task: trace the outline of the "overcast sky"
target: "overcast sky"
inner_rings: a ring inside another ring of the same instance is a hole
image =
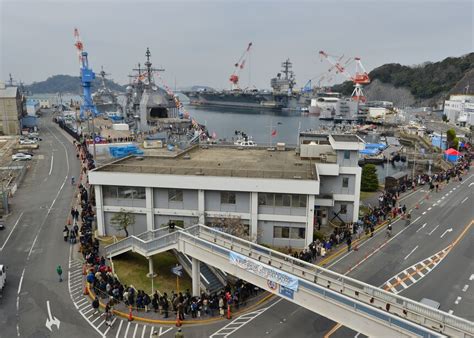
[[[223,88],[229,88],[228,79],[233,70],[233,66],[249,42],[253,42],[249,68],[241,73],[242,86],[248,85],[250,70],[251,84],[261,88],[269,88],[269,81],[280,69],[281,62],[288,57],[293,62],[298,86],[303,86],[307,80],[324,72],[330,66],[320,59],[317,52],[322,49],[333,55],[360,56],[366,68],[370,70],[385,63],[417,64],[427,61],[437,61],[449,56],[459,56],[473,51],[473,0],[427,1],[423,0],[285,1],[233,1],[229,0],[173,1],[44,1],[0,0],[0,61],[0,80],[5,81],[11,72],[15,79],[29,83],[43,80],[54,74],[78,74],[79,66],[74,45],[73,28],[79,28],[92,67],[97,73],[102,65],[115,81],[124,84],[128,82],[128,75],[138,62],[144,63],[146,47],[150,47],[153,65],[165,67],[164,79],[171,86],[185,86],[197,84]],[[344,81],[344,77],[336,77],[336,82]]]

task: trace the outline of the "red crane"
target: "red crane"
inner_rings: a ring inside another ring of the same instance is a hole
[[[82,64],[82,54],[84,47],[84,46],[81,39],[79,34],[79,30],[76,28],[74,28],[74,33],[75,41],[74,46],[76,47],[78,55],[79,63]]]
[[[336,69],[336,73],[340,73],[345,76],[354,83],[354,90],[351,96],[353,100],[360,102],[365,102],[366,98],[363,93],[362,89],[363,85],[370,84],[370,79],[368,74],[361,62],[361,57],[356,57],[349,59],[343,65],[339,62],[342,60],[342,56],[336,61],[332,56],[323,51],[319,51],[320,57],[325,59]],[[355,71],[354,75],[348,72],[346,67],[353,62],[355,62]]]
[[[246,61],[247,58],[249,53],[252,46],[252,42],[250,42],[247,47],[244,51],[239,59],[234,65],[234,70],[229,79],[230,80],[232,89],[239,89],[239,75],[238,75],[242,69],[244,69]]]

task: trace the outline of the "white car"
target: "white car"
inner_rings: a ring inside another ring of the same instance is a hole
[[[28,154],[21,153],[17,153],[12,155],[12,160],[14,161],[31,160],[32,158],[32,156]]]
[[[23,145],[32,144],[37,144],[37,141],[28,139],[20,139],[19,143]]]

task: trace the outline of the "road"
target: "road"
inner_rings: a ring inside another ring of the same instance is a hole
[[[447,311],[451,310],[457,315],[473,321],[474,289],[474,245],[472,240],[474,236],[474,226],[469,226],[474,218],[472,186],[468,185],[474,181],[473,173],[464,177],[463,182],[452,182],[440,192],[432,193],[426,200],[426,192],[420,189],[402,202],[408,205],[418,200],[422,200],[419,208],[412,211],[412,224],[407,228],[401,220],[393,224],[394,232],[392,238],[387,238],[384,231],[379,232],[356,251],[344,255],[329,266],[331,269],[376,286],[382,286],[390,279],[419,262],[431,257],[456,242],[447,255],[438,254],[442,259],[434,266],[430,266],[422,278],[418,275],[411,277],[417,282],[413,283],[409,277],[402,283],[408,286],[397,285],[401,295],[418,301],[425,297],[441,302],[441,309]],[[229,337],[340,337],[348,337],[363,336],[347,328],[338,328],[334,322],[284,300],[274,300],[270,307],[256,318],[231,333]]]
[[[67,276],[69,253],[69,245],[62,240],[62,229],[70,208],[74,188],[70,184],[70,176],[78,177],[79,167],[73,145],[51,121],[49,115],[39,119],[42,141],[22,184],[11,201],[12,211],[7,220],[7,228],[0,236],[0,261],[8,266],[8,281],[3,297],[0,301],[0,337],[55,337],[94,337],[94,330],[83,321],[72,305],[67,286],[67,281],[59,283],[55,268],[59,263],[63,268],[63,276]],[[51,316],[59,319],[59,328],[53,323],[50,331],[46,326],[46,321],[49,316],[47,302],[49,302]]]

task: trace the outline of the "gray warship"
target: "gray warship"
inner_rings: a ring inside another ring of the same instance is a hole
[[[118,117],[122,117],[122,107],[118,101],[116,93],[115,93],[106,86],[105,81],[107,74],[102,67],[101,71],[99,74],[101,78],[101,86],[92,96],[93,101],[99,113],[106,115],[112,114]]]
[[[138,73],[128,76],[132,79],[126,90],[126,94],[124,106],[125,116],[125,120],[134,132],[147,134],[151,137],[155,134],[165,132],[169,142],[186,144],[199,141],[199,137],[208,137],[206,129],[195,121],[185,112],[181,103],[177,97],[170,90],[158,86],[154,80],[153,74],[159,72],[164,72],[162,68],[153,68],[150,60],[151,54],[148,47],[145,54],[146,60],[143,69],[139,63],[138,68],[132,69]]]
[[[292,70],[292,64],[288,58],[282,64],[282,71],[270,80],[271,91],[254,89],[249,90],[237,88],[230,90],[219,90],[208,89],[189,91],[183,91],[183,94],[187,96],[190,101],[190,105],[197,106],[212,106],[224,108],[242,108],[258,110],[293,111],[299,112],[309,105],[310,97],[295,90],[295,76]]]

